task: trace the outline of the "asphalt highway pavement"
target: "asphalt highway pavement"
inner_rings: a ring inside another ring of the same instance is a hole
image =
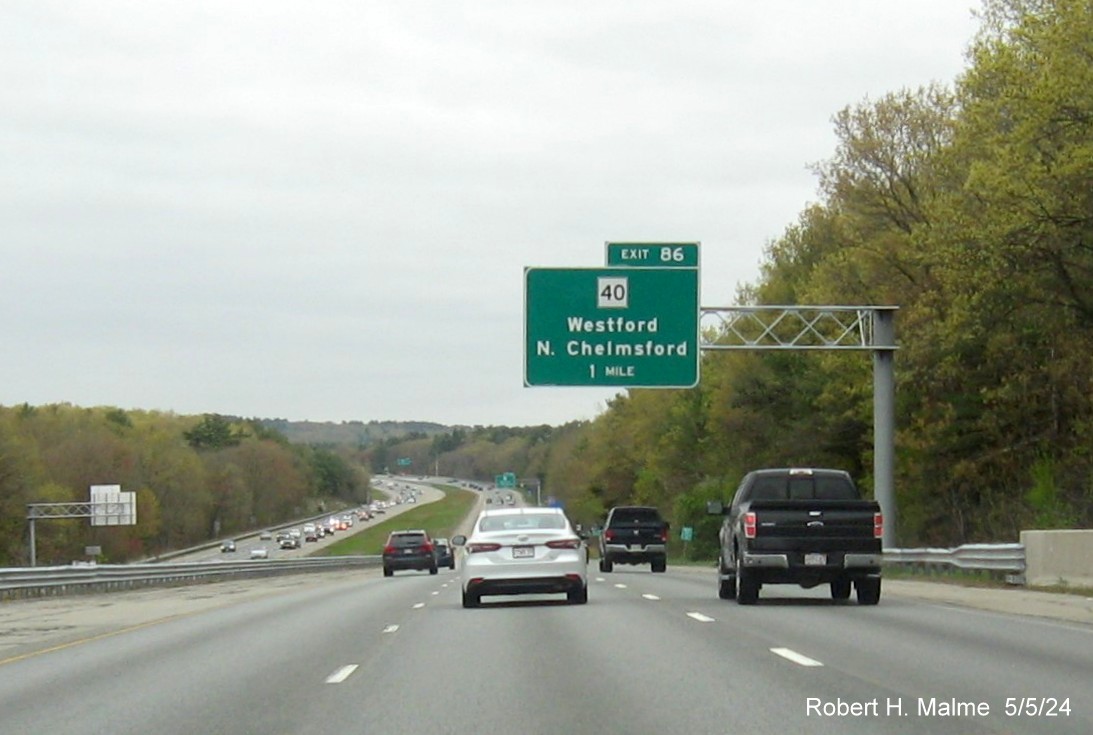
[[[563,597],[487,598],[479,610],[460,607],[458,572],[402,573],[385,580],[374,569],[62,599],[14,601],[0,607],[0,732],[110,733],[295,733],[303,731],[411,733],[827,733],[1093,733],[1093,625],[1079,621],[1089,610],[1082,598],[1048,608],[1061,615],[981,609],[893,582],[876,608],[833,602],[818,590],[766,587],[758,605],[745,607],[717,599],[713,570],[670,568],[666,575],[620,566],[613,574],[590,573],[589,604],[568,606]]]

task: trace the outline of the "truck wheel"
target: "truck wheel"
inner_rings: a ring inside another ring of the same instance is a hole
[[[599,564],[599,568],[601,572],[608,573],[612,572],[613,566],[612,562],[605,558],[601,558]]]
[[[391,577],[393,574],[393,570],[389,568],[385,567],[384,566],[383,573],[384,577]]]
[[[585,586],[567,593],[567,601],[572,604],[585,604],[588,600],[587,586]]]
[[[755,579],[751,571],[743,567],[740,555],[738,555],[736,562],[737,603],[741,605],[748,605],[755,604],[758,598],[759,588],[759,583]]]
[[[851,589],[851,580],[847,579],[840,579],[830,583],[831,594],[832,600],[846,600],[849,598]]]
[[[465,590],[462,593],[462,606],[465,608],[474,608],[479,606],[480,598],[477,594],[470,593]]]
[[[858,603],[862,605],[874,605],[878,604],[881,593],[881,577],[866,577],[858,579],[854,582]]]
[[[654,559],[651,563],[651,571],[654,573],[662,573],[666,571],[666,559]]]
[[[719,579],[718,592],[719,598],[723,600],[731,600],[736,598],[736,577],[732,577],[728,579]]]
[[[432,576],[438,573],[438,568],[435,564],[429,568],[429,572]]]

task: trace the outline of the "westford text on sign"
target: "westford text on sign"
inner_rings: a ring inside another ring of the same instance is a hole
[[[698,383],[699,347],[698,321],[699,317],[698,270],[694,268],[526,268],[525,273],[525,386],[692,387]]]

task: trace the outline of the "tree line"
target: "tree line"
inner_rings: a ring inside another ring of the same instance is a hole
[[[41,564],[64,563],[83,558],[86,545],[102,547],[101,561],[128,561],[323,511],[327,504],[353,504],[366,499],[370,475],[346,450],[290,444],[283,436],[257,421],[210,415],[198,417],[111,408],[80,408],[65,404],[0,408],[0,566],[22,566],[28,560],[27,503],[88,502],[90,484],[116,484],[137,494],[138,522],[135,526],[91,527],[87,520],[43,520],[36,524],[37,557]]]

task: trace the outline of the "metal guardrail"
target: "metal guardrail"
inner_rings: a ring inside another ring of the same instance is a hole
[[[948,567],[965,570],[1005,573],[1010,583],[1023,584],[1026,567],[1025,547],[1019,543],[1008,544],[968,544],[952,549],[936,548],[884,549],[884,561],[886,565],[913,566],[923,568],[933,568]]]
[[[319,557],[279,560],[208,561],[184,563],[151,563],[127,565],[89,565],[0,569],[0,600],[134,589],[144,587],[181,585],[244,578],[354,569],[381,566],[382,556],[360,556]],[[1024,545],[1015,544],[970,544],[951,549],[938,548],[886,549],[883,557],[886,565],[913,566],[928,569],[946,567],[968,570],[1005,573],[1009,582],[1022,584],[1026,565]]]
[[[181,585],[236,579],[365,568],[382,565],[382,557],[377,556],[346,556],[275,560],[217,561],[121,565],[93,565],[0,569],[0,600],[137,589],[145,587]]]

